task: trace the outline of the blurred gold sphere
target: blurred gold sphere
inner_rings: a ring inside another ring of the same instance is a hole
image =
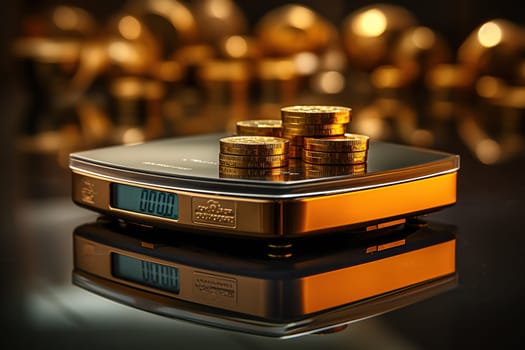
[[[391,51],[401,32],[416,25],[417,21],[413,15],[407,10],[399,6],[384,4],[375,4],[357,10],[351,13],[344,19],[341,34],[346,52],[348,56],[350,65],[360,69],[370,70],[382,64],[386,64]]]
[[[476,76],[489,75],[513,80],[517,69],[525,57],[525,29],[509,21],[501,19],[494,19],[483,24],[478,27],[467,37],[458,50],[458,62],[467,66],[471,69]]]
[[[73,6],[61,5],[53,8],[49,14],[50,36],[87,37],[95,34],[98,25],[92,15],[85,10],[81,8]]]
[[[261,54],[258,44],[257,40],[253,37],[242,35],[234,35],[225,37],[218,41],[217,46],[218,53],[223,57],[229,59],[245,59],[252,60],[260,58]]]
[[[22,30],[25,35],[15,40],[12,49],[15,56],[34,60],[38,62],[60,64],[75,65],[78,61],[82,50],[82,46],[86,40],[95,35],[97,28],[97,23],[90,13],[81,8],[72,6],[61,5],[54,7],[42,14],[35,16],[28,16],[23,19]],[[68,70],[75,67],[71,66]]]
[[[211,44],[226,37],[244,34],[247,32],[247,23],[244,14],[234,1],[230,0],[195,0],[191,8],[197,23],[200,39],[205,42]]]
[[[134,2],[124,10],[139,20],[141,24],[151,32],[157,41],[163,58],[167,58],[171,56],[175,50],[183,45],[194,43],[198,40],[198,30],[196,20],[192,12],[188,6],[181,2],[176,0],[144,0]]]
[[[475,79],[470,68],[461,64],[438,64],[430,69],[425,75],[425,85],[431,90],[435,92],[450,92],[455,91],[460,92],[468,92],[473,86]]]
[[[329,22],[307,7],[295,4],[290,4],[275,9],[267,13],[256,25],[255,32],[264,54],[272,56],[288,56],[305,51],[318,52],[324,49],[336,38],[337,34],[335,29]]]
[[[131,73],[136,74],[143,73],[149,70],[151,65],[159,60],[160,52],[161,49],[158,41],[145,24],[141,21],[140,17],[127,13],[119,13],[111,18],[109,22],[105,42],[106,51],[108,63],[118,71],[125,73]]]
[[[451,62],[452,58],[452,52],[449,46],[442,36],[431,29],[423,26],[418,26],[406,29],[401,34],[392,51],[391,58],[392,64],[400,69],[405,81],[409,83],[414,81],[424,76],[424,74],[437,65]]]
[[[107,41],[107,47],[106,45],[109,63],[115,68],[117,73],[141,74],[149,71],[152,64],[158,63],[158,57],[152,53],[149,46],[141,42],[130,41],[116,38],[114,38]]]

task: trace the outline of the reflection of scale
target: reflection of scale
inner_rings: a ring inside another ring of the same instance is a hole
[[[455,235],[451,226],[423,223],[387,228],[388,236],[363,240],[353,235],[335,235],[329,240],[319,238],[298,242],[297,253],[288,259],[270,259],[258,253],[255,242],[231,238],[209,237],[205,240],[190,234],[172,235],[138,226],[102,220],[100,222],[79,226],[74,233],[74,284],[118,302],[165,316],[242,332],[275,337],[289,337],[328,330],[368,317],[408,305],[454,287],[456,282],[455,265]]]
[[[224,235],[277,239],[315,236],[329,232],[354,230],[368,231],[401,223],[407,218],[439,209],[456,203],[456,177],[460,157],[446,153],[380,142],[370,142],[366,171],[360,174],[341,173],[331,176],[310,176],[307,168],[301,162],[272,178],[222,178],[218,172],[219,140],[222,135],[206,135],[156,141],[130,146],[118,146],[71,154],[70,167],[73,173],[73,199],[77,204],[102,213],[129,221],[155,227]]]

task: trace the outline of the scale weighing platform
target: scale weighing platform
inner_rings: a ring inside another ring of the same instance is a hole
[[[273,239],[320,236],[331,232],[369,231],[403,223],[406,219],[440,209],[456,203],[456,180],[459,167],[459,156],[447,153],[383,142],[370,142],[366,167],[357,173],[350,171],[332,171],[338,168],[332,166],[316,172],[299,160],[287,168],[278,169],[278,175],[258,178],[222,176],[219,170],[219,139],[227,135],[214,134],[158,140],[134,145],[115,146],[70,154],[70,166],[73,176],[72,200],[79,205],[116,218],[149,226],[168,229],[175,235],[178,230],[215,235]]]

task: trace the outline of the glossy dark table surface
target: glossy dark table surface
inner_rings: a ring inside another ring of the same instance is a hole
[[[525,279],[523,275],[525,237],[522,225],[525,215],[525,154],[523,144],[525,116],[522,111],[512,133],[518,140],[517,150],[496,161],[477,156],[464,133],[465,123],[484,120],[475,115],[471,121],[468,113],[459,113],[449,119],[435,121],[422,110],[417,113],[420,123],[433,133],[433,140],[428,147],[459,154],[461,159],[458,183],[458,200],[456,205],[432,214],[427,218],[457,226],[457,269],[460,283],[455,289],[422,302],[376,317],[352,324],[346,330],[328,335],[312,335],[290,340],[272,339],[219,330],[153,315],[118,304],[89,293],[71,284],[72,258],[72,232],[77,225],[94,219],[96,215],[73,204],[69,197],[69,174],[65,168],[58,165],[54,156],[27,154],[16,148],[17,137],[10,131],[15,123],[8,117],[2,127],[1,217],[3,224],[0,237],[1,315],[0,347],[4,349],[21,348],[129,349],[222,348],[286,349],[290,348],[403,349],[517,348],[525,339],[520,319],[524,312]],[[391,135],[381,138],[407,144],[402,137]],[[9,116],[11,104],[4,100],[2,104]],[[490,124],[503,122],[496,113]],[[350,102],[356,112],[365,106]]]

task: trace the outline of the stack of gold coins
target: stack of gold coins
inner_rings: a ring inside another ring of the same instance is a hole
[[[233,136],[220,138],[219,169],[220,177],[245,177],[249,178],[256,177],[275,176],[283,173],[282,169],[288,165],[288,153],[289,141],[283,138],[268,136]]]
[[[344,135],[346,129],[346,125],[350,122],[351,108],[336,106],[290,106],[281,109],[282,129],[282,136],[290,140],[289,152],[291,158],[301,158],[305,137],[314,137],[319,138]]]
[[[269,136],[282,137],[281,129],[282,131],[282,121],[279,119],[269,119],[267,120],[246,120],[237,122],[236,125],[237,135],[244,136]]]
[[[344,135],[334,137],[316,138],[304,137],[303,152],[303,161],[308,164],[349,166],[365,164],[367,160],[367,156],[369,141],[369,137],[365,135],[345,133]]]

